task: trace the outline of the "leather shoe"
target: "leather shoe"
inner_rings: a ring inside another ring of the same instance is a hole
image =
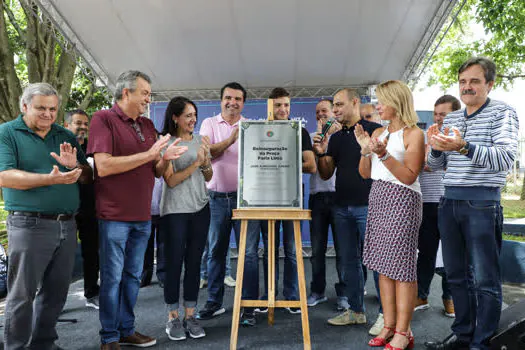
[[[469,344],[465,342],[459,340],[455,334],[451,334],[441,342],[425,342],[424,344],[427,349],[432,350],[469,350]]]

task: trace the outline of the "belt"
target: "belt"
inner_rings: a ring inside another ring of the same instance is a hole
[[[237,198],[237,192],[223,192],[209,191],[210,197],[213,198]]]
[[[70,220],[74,218],[74,214],[47,214],[36,212],[14,211],[10,211],[8,212],[10,215],[17,216],[36,217],[44,219],[46,219],[58,221],[66,221]]]

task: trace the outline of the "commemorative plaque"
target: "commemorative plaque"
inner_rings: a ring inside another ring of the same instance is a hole
[[[239,139],[239,159],[238,208],[284,207],[302,209],[302,162],[301,139],[301,122],[292,120],[284,121],[256,121],[246,120],[240,122]]]

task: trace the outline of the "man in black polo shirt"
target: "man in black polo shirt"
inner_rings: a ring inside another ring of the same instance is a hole
[[[55,328],[58,317],[66,300],[74,262],[76,243],[75,214],[79,206],[79,192],[77,182],[91,182],[93,174],[80,147],[73,134],[64,128],[55,124],[59,103],[57,91],[46,82],[27,85],[20,99],[20,107],[23,114],[14,120],[0,125],[0,183],[5,201],[5,208],[9,213],[7,220],[7,228],[9,244],[8,294],[5,312],[4,346],[6,350],[27,348],[47,350],[58,348],[54,343],[58,336]]]
[[[364,180],[359,174],[358,169],[361,156],[360,147],[354,135],[355,124],[359,123],[370,134],[381,125],[369,122],[360,118],[360,98],[355,89],[342,89],[334,95],[334,114],[336,118],[342,125],[342,129],[331,136],[329,142],[318,135],[314,137],[314,150],[318,157],[319,174],[323,180],[330,179],[337,167],[333,234],[337,258],[336,265],[340,282],[336,284],[336,292],[339,300],[347,301],[347,309],[341,314],[328,320],[331,325],[366,324],[366,317],[364,310],[364,278],[361,253],[368,209],[368,198],[372,180]]]

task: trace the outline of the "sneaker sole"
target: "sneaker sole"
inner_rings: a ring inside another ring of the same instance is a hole
[[[199,314],[197,314],[196,318],[200,320],[208,320],[213,319],[213,318],[222,314],[225,313],[225,308],[220,308],[211,315],[209,316],[203,317]]]
[[[141,344],[131,343],[123,343],[119,342],[120,347],[121,346],[125,346],[140,347],[142,348],[149,347],[156,345],[157,342],[156,339],[146,343]]]
[[[430,305],[428,304],[424,304],[426,305],[421,305],[414,308],[414,311],[419,311],[426,310],[430,308]]]
[[[86,303],[86,307],[92,308],[98,310],[99,310],[99,306],[95,305],[97,304],[90,303]]]
[[[195,335],[190,332],[188,332],[189,336],[194,339],[197,339],[205,337],[207,335],[204,333]]]
[[[332,322],[329,320],[328,319],[328,324],[336,326],[340,326],[355,325],[360,325],[368,323],[366,322],[358,322],[340,323]]]
[[[323,298],[318,299],[312,303],[310,303],[306,304],[310,307],[312,307],[318,305],[318,304],[326,302],[328,300],[327,297],[323,297]]]
[[[179,337],[179,338],[171,336],[168,329],[166,329],[166,334],[167,334],[169,339],[174,341],[178,341],[185,340],[187,339],[185,335],[183,337]],[[121,345],[125,345],[123,344],[121,343]]]
[[[444,315],[447,317],[451,318],[455,318],[455,313],[450,313],[444,312]]]
[[[296,311],[291,310],[290,308],[286,308],[289,313],[292,314],[301,314],[301,310],[299,309]]]
[[[260,313],[264,314],[268,312],[268,308],[264,309],[261,309],[257,308],[253,310],[255,311],[253,312]]]

